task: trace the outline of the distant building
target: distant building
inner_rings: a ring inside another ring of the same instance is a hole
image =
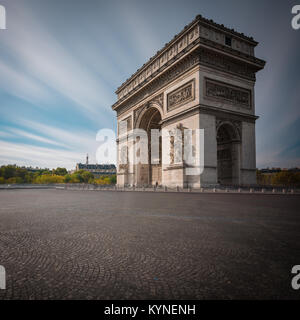
[[[116,173],[116,166],[113,164],[89,164],[89,160],[88,155],[87,155],[85,164],[79,163],[76,164],[76,170],[74,171],[83,170],[90,172],[96,177],[107,175],[115,175]]]
[[[278,173],[282,171],[296,172],[300,172],[300,168],[296,167],[294,168],[265,168],[259,169],[260,173],[267,174],[273,174]]]
[[[264,168],[259,170],[261,172],[259,173],[268,174],[272,174],[277,173],[282,171],[282,169],[280,168],[270,168],[272,169],[268,168]]]

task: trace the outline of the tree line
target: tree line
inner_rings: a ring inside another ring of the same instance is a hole
[[[259,185],[270,186],[280,186],[298,188],[300,187],[300,172],[298,171],[286,170],[282,170],[278,172],[270,173],[264,173],[259,170],[257,170],[257,182]]]
[[[102,176],[96,178],[92,173],[84,170],[79,170],[71,174],[69,174],[66,168],[57,168],[52,170],[46,169],[39,169],[34,171],[13,165],[0,166],[0,184],[22,184],[26,183],[31,184],[75,183],[86,183],[104,185],[111,185],[116,183],[116,175]]]

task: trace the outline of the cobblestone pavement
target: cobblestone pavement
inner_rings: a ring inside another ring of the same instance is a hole
[[[300,290],[296,291],[291,288],[292,266],[300,263],[300,197],[295,195],[211,194],[76,191],[60,190],[1,190],[0,195],[0,264],[6,268],[7,280],[7,290],[0,290],[0,299],[250,299],[300,298]]]

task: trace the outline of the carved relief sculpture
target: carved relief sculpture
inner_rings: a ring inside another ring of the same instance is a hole
[[[251,99],[250,90],[247,90],[242,88],[229,85],[218,81],[206,79],[206,91],[205,93],[207,97],[211,97],[222,101],[227,99],[230,103],[242,105],[243,106],[249,108],[251,107]]]
[[[188,102],[189,101],[194,100],[194,80],[193,80],[182,86],[168,94],[167,99],[167,110],[170,111]]]

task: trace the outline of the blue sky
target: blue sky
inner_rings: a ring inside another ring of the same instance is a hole
[[[228,0],[187,0],[183,1],[169,0],[160,1],[106,0],[0,0],[0,4],[5,6],[7,13],[7,30],[0,30],[0,164],[15,163],[19,165],[49,167],[65,166],[69,169],[74,168],[76,163],[84,161],[87,152],[90,156],[90,161],[94,163],[97,148],[96,133],[102,128],[116,129],[116,117],[110,106],[116,101],[115,90],[123,82],[198,14],[251,36],[259,42],[255,55],[267,61],[266,68],[257,74],[256,93],[256,114],[261,117],[257,122],[256,140],[257,144],[257,167],[275,166],[288,167],[300,166],[300,143],[299,138],[300,116],[300,77],[299,72],[300,30],[296,31],[291,28],[291,9],[298,1]]]

